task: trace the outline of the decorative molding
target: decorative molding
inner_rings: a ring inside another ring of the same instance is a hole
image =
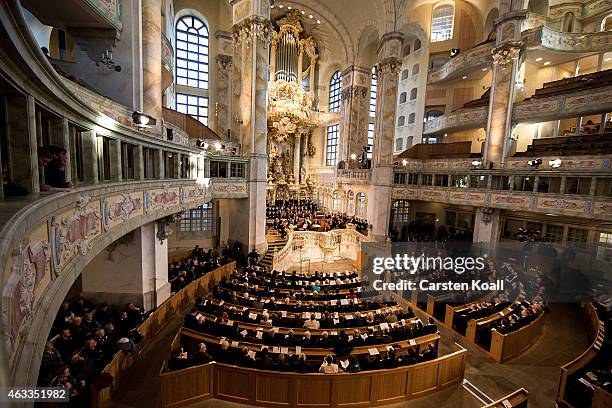
[[[252,16],[247,18],[246,18],[239,23],[233,26],[232,31],[233,31],[232,35],[236,44],[240,44],[244,41],[250,43],[254,37],[266,44],[266,46],[270,44],[274,32],[272,24],[269,19],[257,16]]]
[[[491,51],[493,59],[493,64],[500,66],[505,68],[509,63],[518,59],[523,46],[522,42],[518,41],[519,42],[514,41],[508,42],[501,45],[492,49]]]

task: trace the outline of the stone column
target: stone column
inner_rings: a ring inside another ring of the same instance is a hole
[[[231,55],[222,54],[218,54],[216,58],[218,75],[217,80],[217,133],[223,138],[228,137],[228,132],[231,128],[232,118],[232,111],[231,107],[232,95],[232,64],[233,59]],[[230,135],[231,139],[235,140],[235,135]]]
[[[10,162],[10,171],[11,181],[18,186],[24,188],[31,194],[35,194],[40,192],[39,167],[37,149],[36,115],[35,100],[33,96],[12,95],[7,96],[6,111],[8,142]]]
[[[393,173],[393,149],[399,73],[401,68],[401,51],[403,39],[403,35],[397,32],[393,32],[384,35],[380,44],[378,54],[379,62],[377,66],[377,92],[374,145],[372,155],[372,180],[369,191],[367,218],[372,225],[372,232],[375,239],[383,239],[388,235],[389,219],[391,204]]]
[[[87,298],[116,305],[124,305],[130,301],[143,306],[145,310],[149,310],[159,305],[170,296],[170,291],[167,272],[168,265],[167,240],[160,241],[157,237],[158,226],[156,222],[151,222],[125,235],[110,245],[90,262],[82,272],[82,291]]]
[[[363,146],[367,146],[367,127],[369,111],[369,90],[368,86],[371,73],[370,69],[362,67],[351,66],[342,72],[341,108],[340,137],[338,157],[338,161],[344,161],[348,165],[351,154],[355,154],[360,157]]]
[[[111,142],[110,149],[111,166],[110,170],[111,174],[111,180],[118,181],[122,181],[123,177],[122,161],[122,157],[121,141],[118,139],[116,139]]]
[[[509,4],[504,3],[501,7],[507,9],[497,21],[497,34],[496,47],[492,50],[493,56],[493,67],[491,91],[491,96],[489,104],[489,114],[486,132],[486,137],[484,152],[485,164],[492,163],[497,167],[504,162],[511,141],[510,137],[512,133],[512,111],[516,92],[515,81],[521,62],[523,45],[521,41],[521,23],[525,16],[525,11],[511,10]],[[520,7],[517,3],[516,7]]]
[[[72,181],[72,174],[70,138],[70,126],[67,118],[58,118],[50,121],[50,134],[51,144],[64,148],[66,151],[66,164],[64,170],[66,181]]]
[[[82,133],[83,152],[84,174],[85,184],[96,184],[99,182],[98,177],[98,167],[97,144],[97,140],[96,131],[90,130]]]
[[[238,219],[232,225],[229,238],[239,240],[249,250],[254,248],[262,254],[267,248],[265,233],[265,213],[267,150],[267,91],[269,75],[269,49],[272,32],[272,26],[270,20],[270,0],[231,0],[233,20],[234,54],[233,90],[234,98],[233,109],[240,115],[238,119],[236,140],[240,142],[242,155],[249,158],[248,184],[249,198],[241,200],[232,200],[231,207],[232,214],[236,214]]]
[[[161,126],[162,114],[162,95],[163,91],[162,87],[161,40],[161,31],[162,15],[161,17],[162,4],[162,0],[142,0],[142,40],[143,62],[143,112],[157,119],[157,126]]]
[[[165,159],[163,150],[159,149],[158,149],[154,151],[155,159],[154,166],[155,168],[155,172],[157,176],[156,178],[159,179],[164,179],[165,177]]]
[[[138,180],[144,180],[144,159],[143,146],[141,145],[137,145],[135,150],[134,153],[135,179]]]
[[[475,219],[473,238],[473,242],[478,243],[489,243],[491,248],[496,247],[500,239],[502,227],[501,220],[501,210],[490,208],[477,208]]]
[[[181,168],[182,156],[180,153],[176,152],[177,153],[172,153],[174,158],[174,178],[176,179],[180,179],[181,177]]]

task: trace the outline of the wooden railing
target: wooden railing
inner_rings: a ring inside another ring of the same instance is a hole
[[[604,323],[599,318],[596,310],[592,303],[589,302],[582,305],[589,324],[589,329],[593,338],[592,344],[579,356],[562,367],[557,397],[557,400],[567,406],[574,407],[568,401],[566,394],[568,384],[569,376],[579,371],[592,361],[597,355],[604,341],[605,331]],[[610,406],[611,398],[610,394],[597,386],[593,386],[593,401],[591,407],[603,407]]]
[[[528,348],[538,339],[542,332],[545,319],[545,313],[541,313],[534,321],[518,330],[505,334],[501,334],[495,329],[492,330],[492,336],[490,348],[490,353],[498,363],[502,363],[520,354]]]
[[[205,293],[224,277],[229,275],[235,268],[235,262],[231,262],[212,271],[192,282],[168,299],[153,312],[149,316],[138,328],[139,333],[144,337],[138,344],[138,350],[142,351],[161,330],[168,323],[199,296]],[[103,370],[111,375],[113,379],[111,386],[98,390],[92,389],[92,407],[108,407],[113,394],[121,383],[122,378],[138,357],[138,353],[126,353],[120,350],[114,356],[110,363]]]
[[[345,373],[333,374],[305,374],[265,371],[213,363],[160,374],[160,407],[176,407],[191,404],[197,401],[212,398],[255,406],[270,407],[316,407],[320,408],[334,407],[377,406],[404,401],[431,393],[460,382],[464,377],[467,353],[467,349],[455,344],[454,352],[431,361],[393,369],[368,371],[352,374]]]
[[[189,115],[167,108],[163,108],[163,119],[167,122],[180,128],[188,134],[190,138],[206,140],[221,140],[221,137],[211,129],[199,121]]]
[[[508,395],[503,397],[496,401],[490,404],[483,406],[483,408],[527,408],[528,396],[528,391],[522,388],[515,391]]]

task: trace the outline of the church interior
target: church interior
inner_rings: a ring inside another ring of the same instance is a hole
[[[382,406],[405,408],[603,408],[612,406],[611,320],[612,238],[612,1],[601,0],[1,0],[0,5],[0,340],[0,405],[8,407],[190,407],[349,408]]]

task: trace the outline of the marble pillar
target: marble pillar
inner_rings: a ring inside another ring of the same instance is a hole
[[[154,153],[155,160],[153,165],[155,169],[156,178],[161,179],[165,178],[165,162],[164,151],[160,149],[156,149]]]
[[[388,236],[389,218],[392,201],[393,164],[393,148],[399,74],[401,67],[401,53],[403,38],[401,33],[393,32],[384,35],[379,46],[378,57],[380,61],[377,65],[377,92],[374,146],[372,154],[372,180],[369,191],[367,219],[372,225],[372,232],[375,239],[381,240]]]
[[[369,78],[372,70],[361,67],[351,66],[342,72],[341,108],[340,137],[340,144],[338,154],[338,161],[343,161],[348,164],[351,154],[361,155],[363,147],[367,145],[367,133],[369,117]]]
[[[241,154],[249,159],[248,183],[249,187],[249,198],[241,200],[232,200],[231,207],[232,214],[238,215],[230,224],[230,238],[242,242],[247,250],[255,249],[262,254],[267,250],[265,232],[267,145],[267,94],[269,75],[269,50],[272,33],[272,25],[270,21],[270,0],[231,0],[233,20],[234,53],[233,58],[233,99],[232,108],[237,118],[234,129],[235,140],[241,144]]]
[[[137,145],[134,150],[134,154],[135,178],[137,180],[144,180],[144,153],[142,145]]]
[[[489,115],[487,123],[484,156],[486,165],[490,163],[497,167],[504,163],[505,157],[510,150],[511,138],[513,125],[512,118],[513,103],[516,95],[515,81],[521,64],[523,47],[521,39],[521,24],[526,15],[524,11],[510,9],[510,4],[503,6],[509,9],[496,21],[497,38],[496,47],[492,50],[493,60],[491,95],[489,106]]]
[[[161,59],[162,51],[161,46],[162,0],[142,0],[142,36],[143,70],[143,107],[144,113],[157,119],[157,126],[161,126],[162,114],[162,66]]]
[[[301,152],[300,154],[301,146],[301,135],[297,133],[295,134],[294,147],[293,172],[296,184],[299,184],[300,180],[301,157]]]
[[[123,177],[121,154],[121,141],[118,139],[116,139],[112,141],[111,140],[110,149],[111,164],[110,169],[111,174],[110,176],[112,181],[122,181]]]
[[[96,130],[90,130],[88,131],[82,132],[83,154],[84,174],[85,183],[90,184],[95,184],[99,183],[98,172],[97,139]]]
[[[228,135],[228,131],[230,131],[232,118],[231,103],[232,71],[232,56],[223,54],[219,54],[216,58],[217,66],[217,133],[223,138],[228,137],[232,140],[234,139],[234,135]]]

